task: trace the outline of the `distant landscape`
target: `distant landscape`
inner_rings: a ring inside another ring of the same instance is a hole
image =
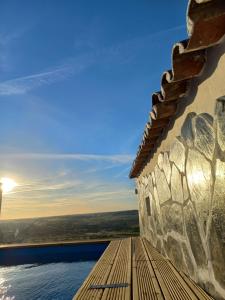
[[[0,244],[1,244],[40,243],[82,240],[93,239],[103,239],[125,237],[139,235],[138,210],[133,210],[131,211],[125,211],[101,213],[76,215],[61,216],[29,219],[11,220],[4,220],[0,221]]]

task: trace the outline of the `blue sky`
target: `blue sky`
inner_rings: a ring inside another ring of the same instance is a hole
[[[139,143],[151,106],[150,94],[159,89],[161,73],[171,67],[171,49],[174,43],[187,37],[186,30],[186,0],[161,1],[145,0],[104,1],[78,0],[59,0],[21,1],[2,0],[0,4],[0,91],[1,113],[0,142],[0,176],[14,178],[19,186],[12,192],[4,196],[2,218],[18,218],[103,211],[123,210],[137,208],[134,192],[134,182],[128,179],[128,174]]]

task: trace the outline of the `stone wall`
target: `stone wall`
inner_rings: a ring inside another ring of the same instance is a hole
[[[191,112],[187,115],[181,129],[180,135],[175,138],[171,143],[168,151],[162,152],[158,155],[158,160],[152,171],[137,178],[137,184],[139,200],[140,234],[146,237],[164,255],[170,258],[179,269],[188,274],[207,291],[217,299],[225,299],[225,97],[221,97],[217,102],[214,116],[207,113],[198,114]]]

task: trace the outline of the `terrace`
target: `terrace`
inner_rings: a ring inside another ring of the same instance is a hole
[[[145,239],[136,237],[138,238],[129,238],[121,240],[116,240],[111,242],[73,299],[73,300],[92,299],[128,300],[133,299],[138,299],[142,300],[146,299],[185,300],[206,300],[213,299],[184,273],[177,270],[171,261],[163,256]]]

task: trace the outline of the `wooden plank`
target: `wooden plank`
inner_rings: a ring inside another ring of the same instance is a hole
[[[141,239],[137,237],[134,241],[134,245],[135,259],[137,276],[138,290],[138,295],[140,300],[163,300],[164,298],[163,296],[155,274]]]
[[[128,283],[129,285],[128,287],[111,289],[106,288],[103,293],[102,300],[130,300],[131,298],[131,238],[127,238],[129,239],[124,239],[121,243],[120,248],[118,252],[111,271],[107,281],[107,284],[118,283]]]
[[[132,289],[132,279],[131,281],[132,277],[132,238],[129,238],[129,242],[128,259],[127,276],[127,282],[130,286],[125,290],[125,299],[129,300],[131,299]]]
[[[179,272],[179,274],[183,279],[189,287],[195,294],[198,298],[200,300],[213,300],[213,298],[206,293],[200,286],[195,283],[192,279],[182,272]],[[171,268],[175,269],[176,272],[178,272],[171,262],[170,261],[171,267]]]
[[[151,255],[155,252],[151,253],[148,248],[149,245],[145,243],[147,242],[144,238],[143,241],[143,245],[144,245],[148,256],[151,262],[152,267],[156,276],[157,280],[159,284],[165,299],[168,300],[173,300],[167,287],[157,267],[155,263],[154,257]],[[157,256],[158,259],[163,259],[163,257],[161,256]]]
[[[133,300],[139,300],[138,289],[137,273],[136,258],[135,247],[134,249],[135,243],[134,245],[135,241],[135,238],[132,238],[132,290]]]
[[[170,261],[165,259],[161,259],[160,256],[157,255],[155,251],[156,251],[150,244],[147,240],[144,240],[145,247],[148,254],[151,259],[151,262],[154,266],[155,272],[157,269],[157,275],[160,274],[160,278],[158,278],[160,284],[163,291],[167,293],[164,296],[166,300],[168,296],[168,291],[169,293],[170,299],[177,300],[200,300],[197,296],[180,275],[180,274],[171,263]]]
[[[159,253],[157,249],[152,246],[150,242],[145,239],[142,239],[143,242],[147,247],[149,251],[148,255],[150,260],[169,260],[169,259],[164,257],[161,253]]]
[[[105,284],[107,281],[109,275],[112,268],[113,263],[115,259],[121,243],[121,241],[112,241],[106,249],[101,257],[97,263],[94,267],[91,272],[82,285],[74,297],[73,300],[79,300],[96,299],[94,300],[100,299],[103,293],[103,289],[89,289],[89,286],[93,284]]]

